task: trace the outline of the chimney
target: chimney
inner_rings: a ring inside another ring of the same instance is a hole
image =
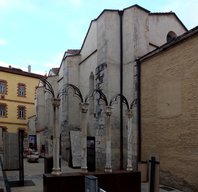
[[[10,64],[9,66],[10,70],[12,68]]]
[[[31,65],[28,65],[28,72],[31,73]]]

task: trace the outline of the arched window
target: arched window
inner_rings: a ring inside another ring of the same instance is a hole
[[[92,71],[89,78],[89,91],[93,90],[94,88],[94,75]],[[89,100],[89,112],[90,116],[92,114],[94,114],[94,100]]]
[[[167,43],[168,43],[173,40],[173,39],[177,37],[177,35],[172,31],[170,31],[167,35]]]

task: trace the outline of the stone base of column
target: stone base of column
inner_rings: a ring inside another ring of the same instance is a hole
[[[60,172],[60,168],[52,168],[53,172],[51,174],[55,176],[59,176],[62,175],[61,170]]]
[[[127,164],[127,169],[125,170],[129,171],[133,171],[133,170],[132,166],[128,166]]]
[[[87,174],[88,172],[87,167],[81,167],[81,173],[83,174]]]
[[[110,173],[112,173],[112,167],[111,166],[109,167],[105,167],[105,172]]]

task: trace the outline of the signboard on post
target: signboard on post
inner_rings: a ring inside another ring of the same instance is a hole
[[[87,161],[88,171],[90,172],[94,172],[95,170],[95,137],[87,137]]]
[[[4,170],[17,169],[15,170],[19,169],[19,141],[18,134],[16,133],[12,133],[4,132],[3,135],[3,139],[4,143],[3,148],[3,168]]]

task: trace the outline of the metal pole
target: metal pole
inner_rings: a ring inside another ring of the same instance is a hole
[[[150,192],[154,192],[154,180],[155,166],[155,157],[151,157],[151,167],[150,180]]]
[[[23,158],[23,132],[19,130],[18,138],[20,139],[18,139],[19,145],[19,178],[20,186],[24,186],[24,173]]]

